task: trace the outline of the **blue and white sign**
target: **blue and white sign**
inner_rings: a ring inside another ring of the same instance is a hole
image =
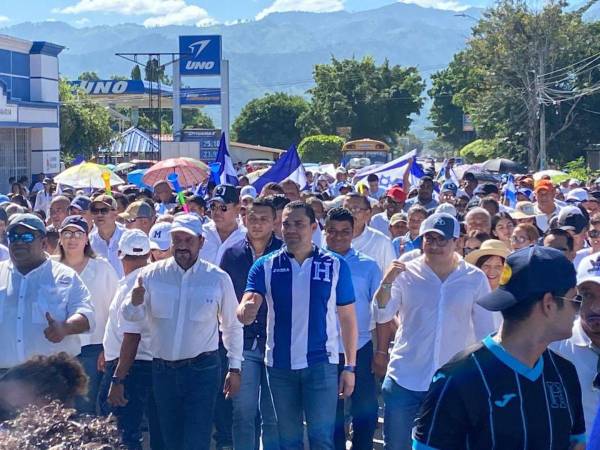
[[[212,162],[215,160],[219,147],[221,132],[221,130],[215,129],[185,129],[181,131],[181,142],[199,142],[199,159],[208,162]]]
[[[179,36],[179,51],[182,55],[180,61],[180,75],[204,76],[209,75],[220,75],[221,71],[222,43],[220,35],[211,35],[207,36]]]
[[[182,88],[180,92],[180,99],[181,105],[221,105],[221,92],[220,88]]]
[[[82,80],[84,81],[72,81],[68,83],[75,87],[79,87],[84,90],[87,94],[92,95],[125,94],[143,94],[145,91],[145,86],[143,81],[139,80],[108,80],[88,81]]]

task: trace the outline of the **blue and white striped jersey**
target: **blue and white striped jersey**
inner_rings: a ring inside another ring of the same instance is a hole
[[[246,292],[255,292],[262,295],[268,306],[265,363],[271,367],[298,370],[321,362],[338,363],[339,337],[337,327],[336,307],[354,303],[354,292],[350,270],[346,262],[340,257],[314,246],[312,255],[300,265],[285,247],[259,259],[255,262],[249,273]]]

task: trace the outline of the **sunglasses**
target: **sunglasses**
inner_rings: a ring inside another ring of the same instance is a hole
[[[8,239],[9,243],[15,243],[19,242],[28,243],[32,243],[36,238],[35,234],[32,232],[17,233],[15,232],[9,232],[8,235]]]
[[[523,236],[519,236],[513,235],[512,237],[511,235],[510,241],[513,243],[517,243],[521,244],[526,242],[529,240],[528,238]]]
[[[68,231],[62,231],[61,236],[67,239],[75,238],[76,239],[80,239],[84,237],[85,235],[86,234],[82,231],[72,231],[66,230]]]
[[[93,206],[90,210],[92,214],[98,215],[99,214],[104,215],[108,215],[110,211],[110,209],[108,208],[95,208]]]
[[[228,210],[228,206],[225,204],[212,203],[210,206],[210,210],[213,211],[219,210],[222,212],[227,212]]]
[[[559,296],[555,296],[555,298],[557,298],[568,301],[573,303],[576,310],[579,311],[581,307],[583,300],[583,296],[578,294],[579,295],[576,295],[572,298],[563,297]]]

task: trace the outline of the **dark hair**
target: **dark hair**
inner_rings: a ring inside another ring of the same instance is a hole
[[[488,233],[482,232],[478,230],[472,230],[465,236],[465,240],[474,239],[475,239],[481,242],[491,239],[491,237]]]
[[[551,235],[557,237],[564,237],[566,240],[569,251],[572,251],[574,247],[574,242],[573,238],[569,232],[565,230],[558,228],[552,228],[554,229],[550,229],[544,234],[544,239],[549,236]]]
[[[187,196],[186,201],[189,203],[194,203],[200,207],[205,209],[206,207],[206,201],[201,197],[197,195],[192,195],[188,197]]]
[[[495,256],[499,257],[502,261],[503,264],[505,260],[506,259],[502,257],[497,255],[484,255],[477,259],[476,263],[475,264],[476,267],[480,268],[491,258]]]
[[[345,195],[346,199],[352,199],[356,198],[361,199],[365,207],[369,210],[371,210],[371,205],[367,197],[360,194],[356,192],[351,192]]]
[[[284,208],[284,210],[292,211],[299,210],[303,210],[305,215],[307,216],[311,224],[316,223],[316,217],[314,211],[310,206],[303,202],[298,200],[299,201],[294,201],[287,204]]]
[[[492,216],[492,220],[491,222],[492,226],[491,228],[492,232],[492,236],[493,236],[497,238],[496,232],[495,234],[495,229],[498,223],[503,220],[508,220],[514,225],[512,226],[516,226],[516,222],[509,213],[505,212],[500,212]]]
[[[501,311],[502,316],[505,322],[510,326],[511,322],[520,322],[526,320],[530,315],[535,305],[542,300],[545,294],[535,298],[519,302],[513,306],[505,310]],[[559,308],[563,308],[564,304],[563,299],[557,297],[563,297],[566,293],[552,293],[554,301],[556,302]]]
[[[488,211],[492,217],[498,214],[499,214],[500,209],[500,205],[498,201],[492,197],[486,196],[481,199],[478,206],[482,207]],[[487,207],[488,207],[492,208],[495,212],[492,214]]]
[[[256,200],[255,198],[253,203],[257,201],[257,200],[261,198],[265,199],[270,202],[276,211],[278,211],[283,210],[286,205],[290,203],[289,199],[283,195],[279,194],[276,195],[272,195],[264,197],[258,197]]]
[[[252,204],[247,207],[247,212],[248,212],[257,207],[266,207],[270,208],[272,212],[273,218],[276,218],[276,210],[273,204],[272,200],[269,199],[269,197],[263,198],[260,197],[253,200]]]
[[[428,217],[429,213],[427,209],[421,205],[417,204],[411,206],[407,212],[407,217],[413,215],[411,214],[419,213],[423,214],[426,218]]]
[[[424,183],[428,182],[432,184],[434,184],[433,178],[431,176],[425,175],[427,176],[423,176],[420,180],[419,186],[423,185]]]
[[[283,188],[278,184],[274,182],[268,182],[268,183],[264,185],[261,191],[261,193],[265,191],[265,190],[269,190],[277,192],[279,194],[284,194]]]
[[[523,230],[527,235],[529,240],[533,242],[537,241],[539,239],[540,235],[540,234],[537,227],[529,223],[521,223],[515,227],[515,231],[517,229]]]
[[[594,213],[590,219],[590,223],[591,225],[600,224],[600,213]]]
[[[354,218],[350,210],[342,207],[337,207],[328,211],[325,221],[326,226],[330,221],[346,221],[350,223],[353,228],[354,226]]]
[[[123,194],[119,192],[113,192],[112,195],[114,199],[117,203],[118,206],[119,202],[125,210],[129,204],[129,199]]]
[[[379,181],[379,177],[375,174],[369,174],[367,177],[367,182],[378,181]]]
[[[85,246],[83,252],[84,256],[88,257],[89,258],[96,258],[97,256],[93,250],[91,246],[91,244],[88,239],[88,241]],[[62,263],[66,256],[63,248],[60,244],[60,240],[58,240],[57,245],[58,243],[58,247],[60,254],[60,263],[61,261]],[[60,233],[59,236],[60,238]]]

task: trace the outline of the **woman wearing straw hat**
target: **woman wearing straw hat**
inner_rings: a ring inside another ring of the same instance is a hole
[[[511,253],[508,247],[500,240],[491,239],[482,243],[480,248],[468,254],[465,258],[465,260],[481,269],[485,274],[492,290],[496,289],[499,285],[502,271],[506,257]]]

